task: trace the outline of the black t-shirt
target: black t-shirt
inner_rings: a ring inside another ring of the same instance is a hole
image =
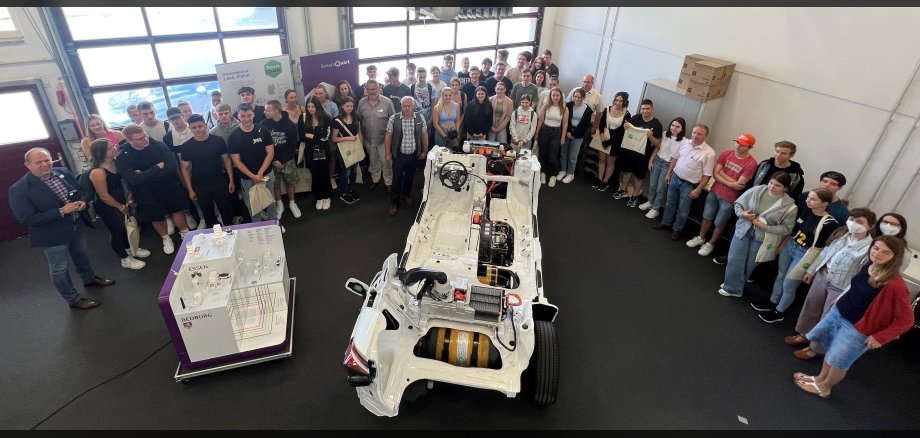
[[[635,114],[629,121],[634,127],[645,129],[652,129],[652,136],[661,140],[662,136],[663,127],[658,119],[653,117],[651,120],[646,122],[643,118],[641,114]],[[654,150],[654,146],[649,139],[647,141],[645,153],[646,157],[650,157],[650,155]]]
[[[484,80],[480,79],[480,81],[485,87],[487,92],[487,96],[490,97],[495,95],[495,88],[498,82],[495,76],[492,76]],[[506,86],[506,95],[509,94],[513,87],[512,81],[505,75],[501,80]]]
[[[805,208],[797,219],[791,234],[791,241],[796,244],[804,248],[810,248],[814,242],[815,232],[820,221],[821,217],[814,214],[811,209]],[[826,246],[826,242],[831,233],[840,225],[832,216],[828,216],[827,222],[825,222],[817,241],[814,246],[818,248],[822,248]]]
[[[399,112],[401,107],[401,99],[407,96],[411,96],[410,88],[406,85],[401,83],[397,86],[390,84],[388,84],[383,87],[383,95],[391,99],[392,102],[396,111]]]
[[[282,112],[282,118],[277,122],[268,117],[260,123],[263,130],[268,130],[275,148],[274,160],[284,163],[296,159],[299,142],[298,126],[288,118],[286,112]]]
[[[246,132],[239,126],[230,133],[227,149],[230,154],[238,154],[241,161],[253,174],[257,173],[261,167],[267,155],[265,148],[271,144],[273,148],[273,141],[269,131],[256,125],[252,131]],[[242,179],[251,179],[245,173],[239,172]],[[271,166],[266,171],[271,170]]]
[[[191,163],[191,177],[193,187],[197,187],[228,182],[223,166],[221,155],[228,154],[226,144],[220,136],[210,135],[205,140],[201,141],[192,138],[188,140],[179,147],[182,161]]]
[[[128,183],[130,187],[144,186],[155,187],[177,187],[181,184],[177,172],[175,154],[163,143],[151,138],[147,147],[141,150],[135,149],[129,145],[121,149],[116,161],[116,167],[118,171]],[[155,168],[160,161],[166,165],[163,169]],[[136,171],[142,172],[137,175]]]

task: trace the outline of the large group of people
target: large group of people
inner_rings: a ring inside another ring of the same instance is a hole
[[[284,99],[258,104],[253,87],[239,87],[240,104],[236,109],[222,103],[220,91],[212,93],[212,109],[206,114],[195,114],[185,101],[167,109],[167,121],[159,120],[150,101],[127,107],[132,124],[113,131],[98,114],[88,116],[82,150],[86,160],[87,189],[67,168],[52,168],[49,151],[37,147],[24,155],[28,173],[10,189],[10,205],[17,218],[30,228],[33,246],[44,248],[55,287],[71,307],[91,310],[100,301],[83,297],[69,281],[68,258],[72,259],[86,286],[106,286],[115,282],[96,275],[85,252],[84,229],[92,224],[88,205],[111,233],[111,246],[125,269],[142,269],[151,251],[128,247],[124,218],[134,216],[140,223],[149,223],[162,240],[164,254],[174,253],[174,229],[183,237],[190,229],[262,219],[281,219],[286,211],[295,219],[303,216],[296,199],[303,168],[309,168],[316,211],[329,210],[335,193],[346,206],[361,200],[355,186],[358,174],[366,171],[367,193],[384,184],[389,199],[388,216],[396,216],[401,206],[413,206],[413,179],[420,161],[435,144],[460,152],[463,140],[490,140],[507,144],[512,150],[533,149],[541,163],[541,182],[551,188],[585,175],[587,150],[594,149],[597,155],[592,187],[644,212],[656,229],[669,230],[672,240],[681,240],[694,200],[705,197],[700,232],[685,243],[703,257],[712,254],[726,229],[733,225],[728,253],[713,260],[725,265],[724,280],[716,291],[724,297],[743,297],[757,265],[776,260],[777,271],[769,300],[750,302],[764,323],[783,321],[802,283],[811,285],[794,330],[783,342],[799,347],[793,354],[803,360],[825,357],[819,375],[795,374],[792,380],[803,390],[826,398],[859,355],[893,340],[914,324],[907,287],[901,276],[911,257],[905,241],[906,219],[895,211],[879,215],[867,208],[849,208],[836,194],[847,182],[842,174],[832,170],[822,173],[817,186],[806,191],[803,167],[793,160],[798,146],[784,139],[773,144],[773,156],[758,163],[752,154],[756,141],[750,132],[736,136],[733,147],[719,154],[708,144],[709,126],[688,126],[683,117],[676,117],[665,127],[654,115],[654,102],[645,98],[631,114],[628,92],[616,92],[607,106],[590,73],[566,95],[558,86],[558,71],[549,49],[536,57],[521,51],[511,67],[503,49],[495,63],[486,57],[479,68],[464,57],[455,72],[453,55],[445,55],[442,66],[407,65],[403,81],[397,68],[386,70],[386,82],[377,82],[377,66],[367,66],[367,81],[355,87],[343,79],[330,92],[320,83],[302,100],[294,89],[285,91]],[[367,159],[347,165],[337,145],[361,143]],[[259,211],[252,211],[250,192],[259,185],[275,198]]]

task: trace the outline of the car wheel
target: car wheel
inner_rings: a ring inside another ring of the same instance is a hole
[[[558,394],[559,376],[559,365],[560,359],[557,339],[553,323],[548,321],[535,321],[534,331],[535,339],[534,351],[529,365],[532,370],[532,386],[534,401],[539,406],[546,406],[555,403]]]

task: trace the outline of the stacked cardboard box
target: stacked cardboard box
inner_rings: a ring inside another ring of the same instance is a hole
[[[735,64],[727,61],[698,54],[692,54],[685,57],[680,76],[677,82],[677,87],[686,90],[685,94],[699,101],[705,101],[723,97],[727,92],[728,86],[735,68]]]

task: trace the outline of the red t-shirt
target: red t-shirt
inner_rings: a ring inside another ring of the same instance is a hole
[[[758,163],[750,154],[746,157],[742,159],[736,158],[736,153],[734,149],[730,149],[721,153],[717,159],[716,165],[722,165],[722,171],[728,176],[736,180],[742,177],[752,178],[757,169]],[[729,202],[734,202],[739,196],[742,190],[736,190],[717,181],[711,186],[711,191],[715,193],[719,198]]]

